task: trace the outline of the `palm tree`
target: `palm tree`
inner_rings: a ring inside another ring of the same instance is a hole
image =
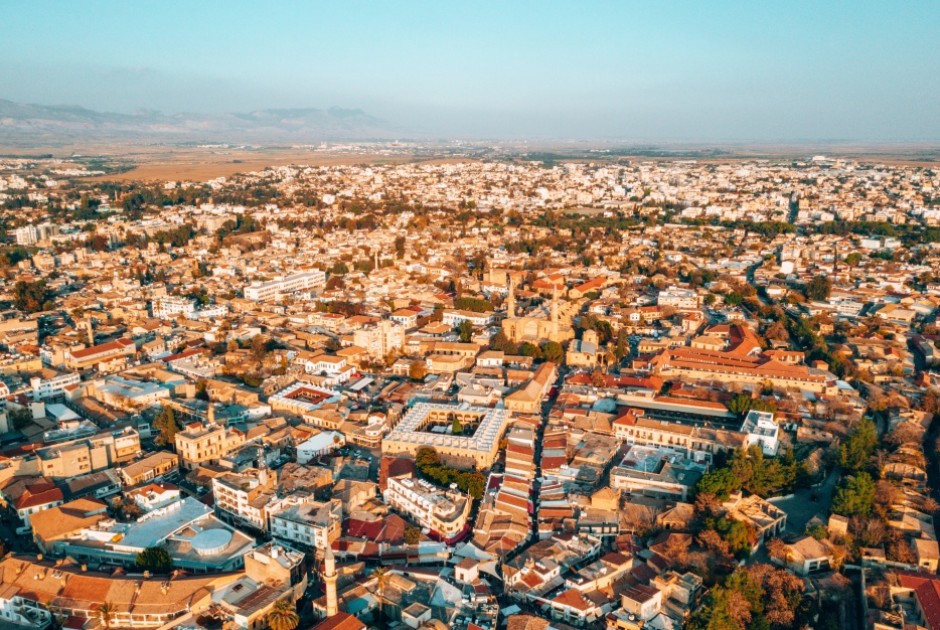
[[[111,602],[105,601],[97,608],[97,614],[99,621],[103,624],[106,629],[110,629],[116,608]]]
[[[391,575],[388,569],[380,566],[373,571],[373,575],[377,580],[377,590],[382,594],[389,583]]]
[[[268,623],[271,630],[294,630],[299,624],[299,617],[296,611],[295,605],[288,599],[282,599],[275,603],[268,615]]]

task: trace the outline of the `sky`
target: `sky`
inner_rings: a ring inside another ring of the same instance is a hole
[[[358,108],[403,130],[454,137],[665,142],[829,141],[930,142],[940,139],[940,0],[688,1],[431,1],[221,2],[0,0],[0,99],[48,105],[77,105],[102,111],[241,112],[267,108],[332,107]]]

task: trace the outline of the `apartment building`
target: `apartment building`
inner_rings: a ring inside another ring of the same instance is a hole
[[[136,457],[141,452],[139,433],[130,427],[118,430],[101,433],[90,437],[69,441],[35,450],[39,462],[40,474],[55,479],[65,479],[107,469]]]
[[[266,506],[275,498],[275,478],[265,469],[248,468],[240,473],[225,473],[212,479],[212,490],[216,512],[228,521],[241,524],[260,531],[267,531],[268,523]]]
[[[356,330],[353,334],[353,345],[363,348],[370,357],[377,359],[383,359],[393,351],[398,352],[405,346],[405,327],[388,320],[383,320],[374,324]]]
[[[311,290],[323,287],[326,282],[326,274],[321,270],[317,269],[282,277],[277,277],[271,281],[263,282],[255,282],[243,288],[243,294],[246,299],[258,302],[264,302],[276,300],[285,295],[298,292]]]
[[[407,476],[390,478],[386,489],[383,494],[386,502],[389,506],[408,515],[423,528],[429,531],[431,535],[451,542],[465,532],[471,505],[470,497],[457,492],[438,488],[426,481]]]
[[[276,512],[272,512],[269,517],[270,533],[274,538],[290,543],[304,549],[312,549],[325,550],[332,542],[340,537],[343,514],[342,501],[337,498],[324,502],[313,502],[287,506]]]

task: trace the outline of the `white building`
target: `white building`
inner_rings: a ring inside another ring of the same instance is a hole
[[[326,284],[326,274],[321,270],[317,269],[284,277],[279,276],[269,282],[254,282],[244,288],[243,292],[245,299],[262,302],[275,300],[287,294],[319,288]]]
[[[741,432],[747,434],[747,446],[759,444],[766,456],[776,456],[779,444],[779,428],[774,418],[774,414],[770,412],[751,410],[747,414],[741,428]]]
[[[65,393],[70,386],[77,385],[81,382],[80,375],[76,372],[62,372],[64,373],[50,374],[46,379],[46,375],[31,377],[30,382],[34,400],[40,400],[57,396]]]
[[[407,514],[421,526],[437,536],[446,540],[453,539],[463,532],[469,515],[471,502],[468,496],[455,491],[444,491],[425,481],[408,477],[393,477],[388,480],[388,486],[384,493],[385,502],[391,507]]]
[[[492,313],[479,313],[471,311],[461,310],[444,310],[441,322],[451,327],[456,327],[463,321],[469,321],[475,327],[482,327],[492,323]]]
[[[700,307],[702,300],[701,296],[694,290],[690,289],[684,289],[673,286],[663,290],[658,294],[657,301],[657,305],[661,307],[670,306],[682,310],[687,310],[696,309]]]
[[[372,326],[365,327],[355,331],[353,335],[353,345],[364,348],[371,357],[379,359],[386,357],[392,351],[400,351],[405,345],[405,327],[388,320],[384,320]]]
[[[300,464],[308,464],[310,461],[344,446],[346,443],[345,436],[341,433],[334,431],[324,431],[296,446],[296,461]]]
[[[298,505],[292,505],[269,515],[270,534],[277,539],[295,544],[303,548],[325,550],[329,544],[340,536],[342,520],[342,502],[336,498],[326,502],[314,502]]]
[[[27,225],[16,229],[15,233],[16,243],[19,245],[28,246],[35,245],[39,239],[39,232],[35,225]]]
[[[187,319],[196,319],[196,310],[195,301],[190,299],[174,296],[166,296],[154,302],[152,307],[153,317],[160,319],[172,319],[181,314]]]

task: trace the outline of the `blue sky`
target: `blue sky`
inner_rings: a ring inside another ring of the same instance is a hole
[[[756,1],[534,2],[390,2],[206,2],[61,2],[0,0],[0,99],[47,104],[74,104],[100,110],[128,112],[142,107],[167,112],[245,111],[275,107],[356,107],[402,127],[447,136],[668,141],[940,140],[940,4],[937,0],[773,2]]]

